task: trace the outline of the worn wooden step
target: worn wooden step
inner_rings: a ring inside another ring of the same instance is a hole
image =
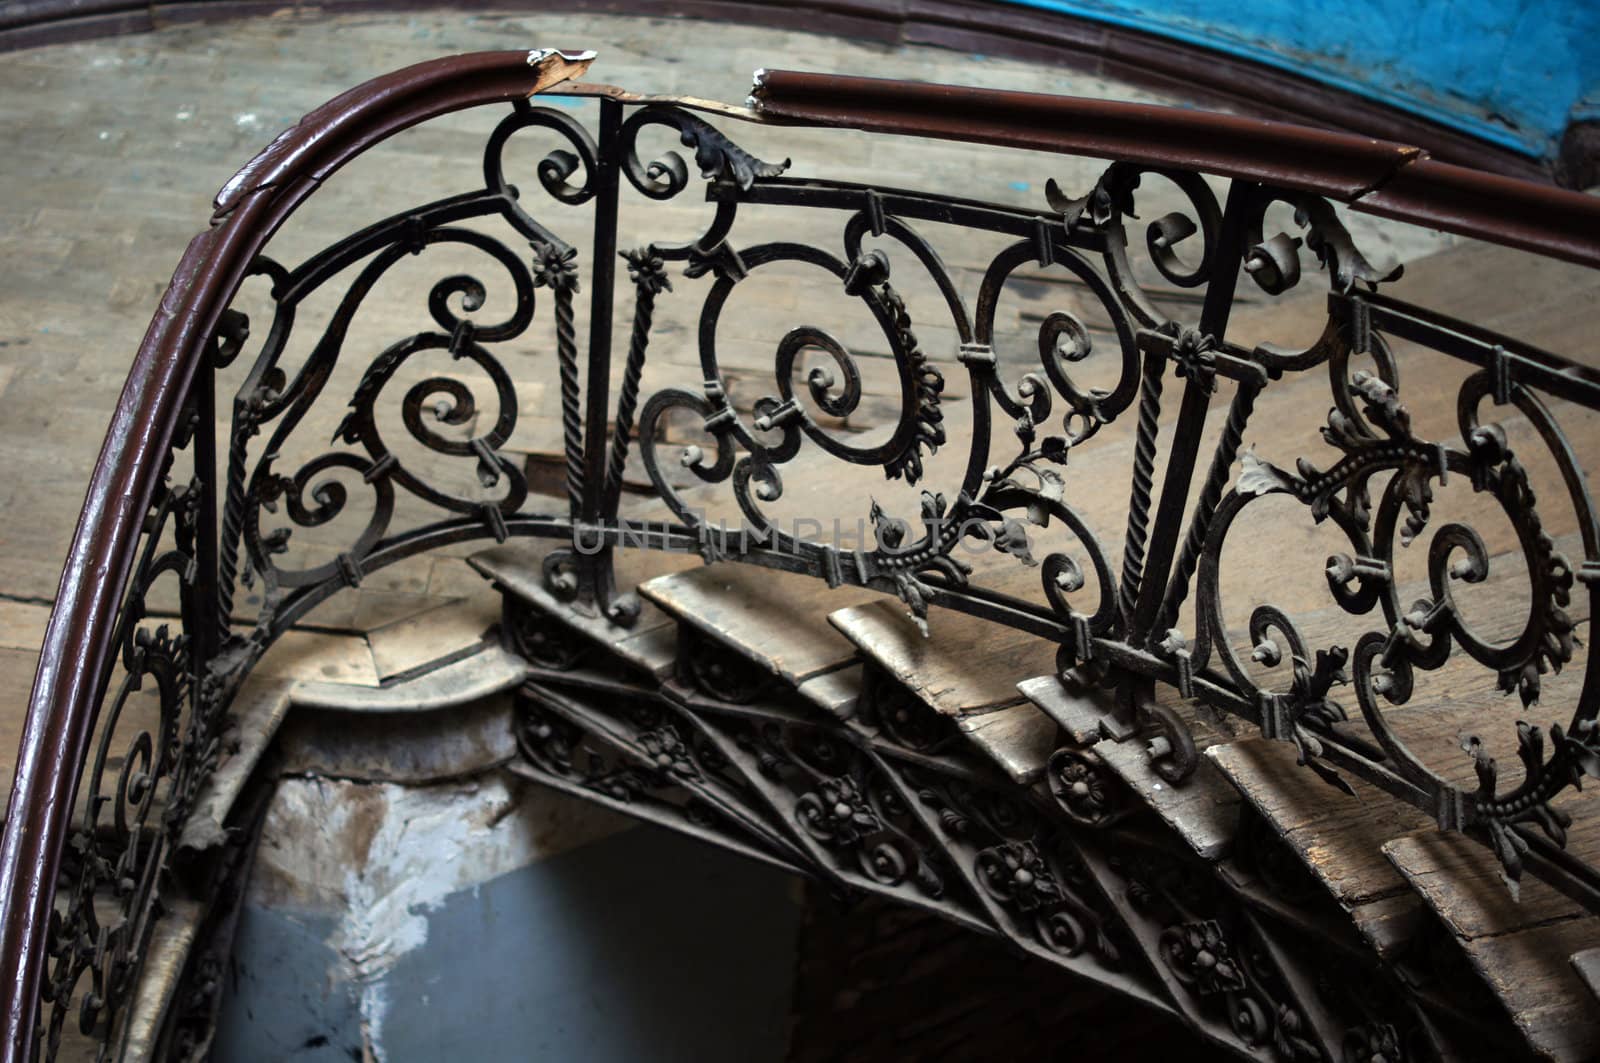
[[[800,689],[807,683],[855,663],[855,647],[827,623],[827,615],[834,610],[881,598],[876,592],[857,587],[831,588],[813,577],[748,565],[724,564],[685,571],[649,580],[639,586],[640,595],[668,614],[765,671],[787,687]]]
[[[1210,746],[1204,753],[1219,775],[1232,785],[1292,856],[1298,859],[1318,886],[1345,913],[1361,937],[1380,957],[1398,958],[1423,921],[1422,905],[1381,853],[1383,842],[1428,823],[1427,817],[1358,782],[1354,784],[1361,796],[1353,798],[1338,791],[1298,764],[1291,744],[1253,738]]]
[[[584,638],[659,678],[666,678],[676,665],[679,619],[693,620],[710,599],[694,596],[693,587],[723,582],[771,580],[794,596],[812,594],[817,581],[793,577],[779,571],[726,563],[709,566],[699,553],[619,548],[612,553],[617,588],[639,591],[640,614],[630,626],[617,625],[588,603],[564,600],[549,590],[542,567],[546,556],[565,545],[551,539],[510,542],[474,555],[468,563],[499,587],[573,629]],[[847,465],[811,447],[783,468],[794,475],[784,500],[813,514],[833,515],[841,485],[852,485],[863,493],[884,479],[881,469]],[[745,518],[727,484],[702,484],[692,478],[679,489],[679,496],[713,528],[725,527],[735,545]],[[655,496],[628,496],[619,515],[638,521],[662,523],[677,522],[670,510]],[[680,581],[691,598],[678,609],[662,608]],[[752,646],[752,659],[762,659],[760,651]],[[769,640],[769,647],[779,644],[775,636]],[[784,614],[791,620],[799,611]],[[829,476],[814,475],[824,469]]]
[[[469,563],[504,592],[526,602],[590,642],[616,654],[621,659],[653,676],[665,676],[672,671],[676,657],[676,626],[674,620],[646,600],[634,625],[619,626],[590,606],[561,599],[548,589],[543,570],[544,558],[559,545],[553,541],[537,540],[509,543],[472,556]],[[625,549],[614,554],[618,585],[626,588],[657,575],[701,564],[698,556]]]
[[[1294,747],[1288,743],[1252,738],[1212,746],[1204,753],[1276,831],[1345,910],[1360,931],[1382,955],[1399,949],[1414,931],[1420,905],[1401,874],[1383,855],[1382,845],[1395,837],[1433,826],[1426,815],[1358,781],[1351,781],[1359,796],[1344,795],[1298,764]]]
[[[931,617],[926,636],[899,601],[882,600],[836,611],[827,618],[881,674],[933,714],[948,722],[1019,784],[1041,779],[1049,756],[1057,746],[1057,726],[1016,689],[1019,681],[1054,669],[1055,644],[1033,635],[964,614],[943,610]]]
[[[528,673],[527,661],[496,643],[478,643],[466,657],[445,656],[442,661],[416,671],[413,676],[374,687],[301,680],[292,687],[291,699],[295,708],[355,714],[387,715],[435,711],[466,705],[515,687]]]
[[[1495,855],[1480,844],[1455,833],[1422,831],[1385,843],[1383,852],[1438,917],[1535,1050],[1547,1058],[1558,1060],[1589,1060],[1600,1057],[1600,1016],[1593,1007],[1593,997],[1572,960],[1574,954],[1600,945],[1600,918],[1544,883],[1526,877],[1515,891],[1509,889]],[[1592,864],[1600,857],[1600,822],[1596,822],[1597,802],[1590,794],[1569,793],[1556,803],[1574,816],[1566,847],[1573,856]]]
[[[1275,839],[1292,854],[1343,912],[1370,949],[1396,970],[1424,972],[1406,975],[1436,1021],[1447,1028],[1471,1030],[1487,1045],[1497,1045],[1487,1058],[1504,1058],[1497,1025],[1481,1010],[1492,999],[1477,976],[1458,977],[1454,970],[1441,971],[1436,957],[1429,955],[1432,913],[1384,852],[1385,843],[1403,835],[1437,832],[1428,816],[1358,780],[1349,780],[1357,796],[1344,794],[1298,764],[1292,744],[1254,738],[1211,746],[1205,754],[1240,791]]]
[[[132,996],[121,1058],[129,1063],[156,1062],[160,1047],[158,1041],[167,1012],[180,988],[184,971],[205,915],[205,906],[188,898],[168,901],[166,912],[155,925],[145,952],[141,976]]]
[[[199,850],[213,847],[225,841],[227,822],[244,787],[276,740],[292,711],[338,713],[347,718],[428,712],[473,703],[514,686],[526,672],[527,664],[488,639],[499,616],[495,596],[489,594],[452,602],[368,633],[365,639],[339,633],[290,630],[269,649],[230,704],[218,764],[199,792],[180,839],[181,847]]]
[[[274,740],[290,706],[294,679],[253,672],[235,696],[224,731],[219,763],[198,793],[180,838],[180,847],[194,850],[207,849],[224,844],[230,815],[241,793]]]
[[[982,688],[959,686],[959,682],[970,678],[970,671],[947,659],[945,638],[985,646],[993,624],[950,612],[937,612],[926,638],[905,615],[905,607],[896,600],[883,600],[834,613],[834,624],[854,634],[848,644],[798,617],[791,621],[792,639],[776,639],[770,595],[786,598],[785,577],[775,580],[770,573],[740,571],[728,576],[723,568],[666,576],[644,586],[646,596],[729,647],[762,664],[768,675],[803,690],[818,678],[815,669],[825,669],[820,678],[833,679],[857,646],[867,653],[872,666],[882,666],[883,626],[868,628],[859,618],[877,612],[879,622],[903,633],[902,652],[927,651],[918,666],[905,669],[894,676],[897,681],[917,675],[948,675],[958,683],[950,688],[935,687],[926,701],[927,708],[956,707],[956,719],[972,727],[968,737],[978,744],[988,729],[992,735],[1007,717],[1026,716],[1043,722],[1046,739],[1033,759],[1037,769],[1056,741],[1058,726],[1018,692],[1014,673],[1006,677],[1012,685],[1008,696],[1002,686],[1000,700],[1014,703],[1000,709],[977,698],[962,696]],[[992,749],[1007,749],[1015,761],[1016,740],[991,738]],[[1106,888],[1119,888],[1120,875],[1101,868]],[[823,588],[810,594],[824,599],[832,593]],[[990,711],[961,712],[976,704]]]

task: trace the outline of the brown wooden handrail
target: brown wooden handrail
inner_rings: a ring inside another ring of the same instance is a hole
[[[374,79],[313,111],[243,167],[218,195],[211,227],[192,240],[137,351],[91,479],[48,625],[31,695],[0,850],[0,961],[6,974],[4,1062],[30,1058],[50,908],[82,764],[97,717],[122,591],[129,577],[144,521],[206,346],[256,255],[300,203],[348,160],[399,131],[439,115],[477,105],[522,99],[580,75],[590,60],[551,52],[506,51],[445,57]],[[852,128],[1124,159],[1159,167],[1202,170],[1335,198],[1359,210],[1457,232],[1592,266],[1600,266],[1600,200],[1431,161],[1420,148],[1290,125],[1175,108],[774,71],[759,80],[756,111],[737,113],[745,120]],[[649,100],[599,85],[563,91],[640,101]],[[680,99],[679,105],[731,112]]]
[[[1592,267],[1600,267],[1600,198],[1435,161],[1416,146],[1266,120],[1162,106],[932,84],[776,70],[759,73],[752,101],[762,115],[781,120],[1125,160],[1155,166],[1197,170],[1327,196],[1360,211],[1495,242]]]

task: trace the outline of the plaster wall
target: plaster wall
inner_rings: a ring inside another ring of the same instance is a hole
[[[780,1060],[786,1052],[800,894],[793,878],[767,868],[493,773],[472,781],[417,787],[311,778],[285,779],[273,800],[239,928],[218,1037],[218,1060],[407,1063],[446,1060],[698,1061]]]

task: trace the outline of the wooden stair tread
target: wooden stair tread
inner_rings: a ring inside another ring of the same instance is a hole
[[[219,845],[227,840],[226,827],[233,805],[275,737],[291,704],[292,681],[252,672],[230,704],[219,763],[198,792],[180,837],[180,848],[201,849]]]
[[[1081,689],[1063,683],[1052,670],[1051,674],[1036,676],[1016,683],[1018,691],[1058,725],[1076,745],[1089,745],[1103,738],[1102,721],[1108,706],[1101,692]]]
[[[1515,894],[1505,883],[1497,857],[1483,845],[1459,834],[1425,830],[1385,843],[1383,851],[1452,936],[1532,1046],[1546,1057],[1559,1060],[1591,1060],[1600,1052],[1600,1016],[1595,1013],[1593,996],[1572,954],[1600,943],[1600,918],[1545,883],[1525,874]],[[1578,811],[1567,841],[1569,853],[1592,864],[1600,853],[1600,823]],[[1583,799],[1589,795],[1569,792],[1562,797]]]
[[[1144,741],[1133,739],[1120,742],[1106,738],[1090,748],[1127,784],[1137,799],[1186,841],[1198,855],[1208,860],[1218,859],[1230,849],[1237,827],[1240,795],[1211,761],[1202,759],[1189,779],[1176,786],[1163,780],[1152,764]],[[1223,739],[1196,729],[1196,747],[1201,751]]]
[[[798,687],[798,692],[802,698],[822,711],[841,720],[847,721],[854,716],[862,685],[862,667],[859,662],[853,662],[845,666],[817,675],[807,680]]]
[[[1101,761],[1125,781],[1141,803],[1152,810],[1200,856],[1208,860],[1218,859],[1231,848],[1238,816],[1239,796],[1209,761],[1201,761],[1193,775],[1179,787],[1163,780],[1153,768],[1143,742],[1136,740],[1122,742],[1106,739],[1091,747]]]
[[[1374,902],[1410,893],[1408,883],[1382,852],[1384,842],[1432,825],[1425,814],[1355,779],[1351,781],[1359,796],[1344,795],[1296,762],[1296,752],[1291,744],[1252,738],[1212,746],[1204,753],[1273,827],[1375,945],[1393,944],[1393,935],[1385,930],[1407,902],[1374,907]],[[1421,900],[1413,897],[1411,906],[1421,906]]]
[[[166,900],[167,910],[155,924],[144,953],[144,964],[130,1001],[123,1049],[120,1059],[130,1061],[154,1060],[165,1014],[180,986],[182,975],[205,913],[205,905],[189,899]]]
[[[989,712],[965,716],[958,720],[958,729],[996,764],[1016,783],[1027,784],[1043,776],[1049,757],[1059,745],[1059,729],[1054,722],[1030,703],[1024,702]]]
[[[1575,970],[1592,995],[1600,1000],[1600,948],[1587,948],[1574,953],[1570,959]]]
[[[406,680],[373,687],[302,681],[294,686],[291,696],[294,706],[340,712],[378,714],[428,712],[467,704],[513,687],[528,674],[528,664],[522,658],[498,645],[487,643],[470,655],[449,661]]]
[[[1036,636],[964,614],[943,610],[930,618],[929,634],[924,636],[898,601],[881,600],[833,612],[827,619],[866,655],[940,714],[956,717],[1013,706],[1023,701],[1015,686],[1020,680],[1054,669],[1055,644]]]
[[[1573,953],[1600,946],[1600,918],[1587,917],[1505,934],[1477,938],[1461,943],[1468,959],[1506,1008],[1525,1039],[1542,1057],[1567,1063],[1586,1063],[1600,1057],[1600,1012],[1594,1008],[1594,997],[1569,959]]]
[[[810,576],[744,564],[726,563],[679,572],[649,580],[639,586],[639,594],[652,602],[663,612],[692,625],[797,687],[811,678],[839,668],[855,658],[855,647],[827,622],[828,612],[881,598],[877,593],[860,587],[829,588],[826,583]]]
[[[1456,936],[1463,939],[1500,935],[1568,920],[1597,919],[1578,902],[1526,873],[1514,893],[1503,878],[1499,861],[1487,847],[1458,833],[1424,830],[1386,843],[1383,851]],[[1589,794],[1568,791],[1555,803],[1574,817],[1567,834],[1566,852],[1592,865],[1600,862],[1600,825],[1595,814],[1600,811]]]
[[[1153,811],[1204,859],[1216,860],[1229,849],[1235,832],[1241,795],[1210,761],[1202,759],[1191,777],[1177,787],[1165,781],[1151,764],[1147,740],[1136,736],[1121,742],[1104,736],[1100,722],[1112,708],[1112,694],[1108,691],[1070,689],[1052,674],[1018,682],[1017,689],[1079,745],[1087,747],[1128,786],[1137,800]],[[1158,688],[1157,701],[1174,709],[1189,727],[1199,752],[1228,738],[1216,733],[1175,690]]]
[[[473,595],[435,607],[368,632],[366,638],[380,685],[433,669],[441,661],[478,652],[493,638],[493,630],[501,620],[501,598],[485,585]]]
[[[929,634],[924,636],[898,601],[882,600],[833,612],[827,619],[882,670],[933,711],[956,720],[959,731],[1016,782],[1029,782],[1040,777],[1056,743],[1056,725],[1018,692],[1015,685],[1022,678],[1053,667],[1055,645],[1046,640],[971,616],[943,609],[930,616]]]
[[[1388,842],[1382,849],[1450,933],[1534,1048],[1549,1058],[1560,1060],[1592,1060],[1600,1051],[1600,1016],[1593,1007],[1594,997],[1572,957],[1577,952],[1600,944],[1600,918],[1549,886],[1525,874],[1515,895],[1503,879],[1498,859],[1485,846],[1460,834],[1426,830]],[[1600,824],[1580,814],[1568,836],[1568,850],[1591,864],[1600,853]]]
[[[484,644],[480,650],[411,677],[376,686],[290,679],[254,672],[233,700],[220,761],[199,791],[179,841],[182,848],[208,849],[226,840],[226,825],[235,801],[293,708],[376,715],[425,712],[470,704],[516,685],[529,671],[525,660],[494,644]]]
[[[591,605],[560,600],[545,587],[542,566],[544,557],[559,545],[555,540],[508,543],[474,555],[467,561],[482,574],[511,593],[557,617],[588,638],[616,652],[621,658],[653,675],[664,675],[672,670],[675,659],[675,622],[649,602],[641,599],[641,613],[632,627],[617,626]],[[628,588],[649,578],[703,564],[698,556],[655,551],[618,549],[614,555],[618,587]]]

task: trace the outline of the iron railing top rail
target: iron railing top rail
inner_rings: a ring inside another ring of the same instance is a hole
[[[0,941],[6,1034],[0,1061],[29,1059],[52,900],[80,771],[96,720],[100,686],[113,646],[119,596],[128,580],[141,530],[207,344],[256,255],[299,204],[346,161],[397,132],[437,116],[476,105],[518,100],[568,81],[588,68],[590,53],[508,51],[445,57],[374,79],[314,110],[243,167],[218,195],[212,225],[189,244],[132,363],[86,494],[43,643],[18,757],[0,850]],[[1158,167],[1211,172],[1329,196],[1362,210],[1600,267],[1600,199],[1433,162],[1417,147],[1282,124],[1175,108],[775,71],[760,76],[753,111],[678,97],[676,105],[774,124],[837,126],[1123,159]],[[557,91],[639,104],[662,100],[602,85],[568,85]]]

